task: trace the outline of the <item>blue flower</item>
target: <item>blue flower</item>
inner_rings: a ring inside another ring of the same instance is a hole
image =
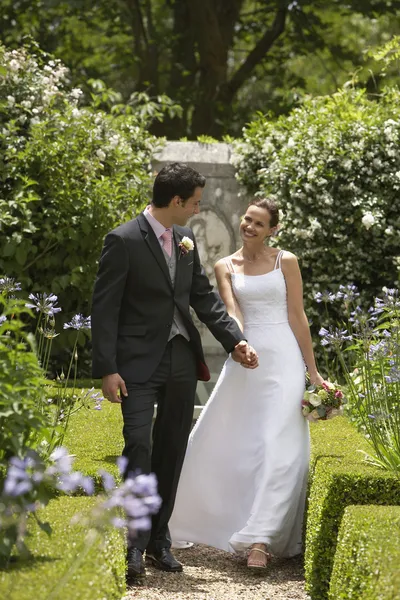
[[[100,470],[99,473],[101,475],[104,489],[106,492],[113,490],[116,486],[115,478],[109,473],[108,472],[104,470]]]
[[[1,315],[0,318],[0,325],[1,325],[5,322],[7,321],[7,317],[3,315]]]
[[[326,302],[324,303],[332,302],[336,300],[336,295],[326,290],[326,291],[322,292],[318,292],[314,294],[314,299],[317,303]]]
[[[343,301],[349,301],[353,300],[359,296],[358,288],[353,284],[348,284],[347,286],[341,285],[339,286],[339,290],[336,295],[337,299],[343,299]]]
[[[70,322],[64,324],[64,329],[68,329],[71,328],[76,330],[89,329],[90,329],[91,325],[91,319],[89,315],[89,317],[85,317],[81,314],[77,314],[72,318]]]
[[[396,366],[394,366],[389,370],[389,375],[385,376],[385,380],[389,383],[400,383],[400,368]]]
[[[15,281],[15,280],[16,279],[5,276],[0,278],[0,293],[4,294],[5,295],[9,295],[17,291],[21,291],[21,284]]]
[[[352,340],[352,336],[348,334],[347,330],[331,329],[327,329],[322,327],[319,332],[319,334],[322,338],[321,345],[325,346],[330,345],[341,345],[342,342]]]
[[[29,294],[29,298],[32,302],[26,304],[26,307],[32,309],[47,315],[52,316],[62,310],[61,308],[55,306],[59,298],[53,294],[39,293],[37,294]]]

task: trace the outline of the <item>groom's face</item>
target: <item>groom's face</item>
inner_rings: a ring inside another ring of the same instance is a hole
[[[185,201],[177,197],[174,207],[174,223],[181,226],[185,226],[190,218],[195,215],[199,214],[200,210],[200,203],[203,190],[201,187],[196,187],[192,196]]]

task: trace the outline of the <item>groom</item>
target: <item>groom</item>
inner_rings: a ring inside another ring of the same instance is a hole
[[[152,203],[136,218],[118,227],[106,236],[101,256],[93,294],[92,317],[93,375],[96,379],[101,377],[104,396],[122,407],[124,446],[123,454],[128,460],[126,476],[139,472],[156,474],[162,503],[160,511],[153,519],[151,532],[141,532],[138,536],[128,540],[127,578],[144,575],[143,554],[146,550],[146,559],[159,569],[172,572],[182,571],[182,565],[172,556],[168,524],[173,509],[177,487],[192,421],[197,379],[208,381],[211,376],[205,362],[199,333],[194,325],[189,310],[191,306],[232,358],[248,368],[254,368],[258,365],[256,353],[248,345],[235,321],[229,317],[219,296],[210,284],[200,263],[198,251],[191,229],[185,226],[191,215],[198,214],[205,178],[186,164],[174,163],[162,168],[154,181]],[[157,414],[151,438],[152,417],[157,403]]]

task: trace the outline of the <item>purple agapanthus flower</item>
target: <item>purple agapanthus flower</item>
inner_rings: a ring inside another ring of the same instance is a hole
[[[338,299],[342,299],[344,301],[349,301],[353,300],[359,296],[358,287],[353,284],[349,284],[347,285],[341,285],[339,286],[339,290],[336,295],[337,300]]]
[[[26,307],[49,316],[53,316],[57,313],[61,311],[62,309],[56,306],[58,299],[57,295],[52,294],[40,293],[36,294],[29,294],[29,298],[32,302],[26,304]]]
[[[21,284],[14,279],[6,276],[0,278],[0,293],[5,294],[3,295],[8,295],[12,294],[17,291],[21,291]]]
[[[314,300],[318,303],[324,302],[327,303],[332,302],[336,300],[336,296],[334,293],[330,292],[327,290],[323,291],[325,292],[316,292],[314,295]]]
[[[327,329],[322,327],[319,331],[319,334],[322,338],[321,345],[325,346],[330,345],[339,345],[343,342],[352,340],[352,336],[348,334],[347,330],[341,330],[337,328],[333,329]]]
[[[91,319],[89,315],[89,317],[85,317],[81,314],[76,314],[71,320],[70,322],[64,324],[63,328],[66,329],[73,328],[71,329],[79,330],[86,329],[90,329],[91,325]]]
[[[354,311],[350,312],[349,322],[353,323],[357,327],[361,329],[366,328],[371,329],[374,325],[377,319],[373,313],[373,309],[369,308],[367,313],[360,306],[356,306]]]
[[[143,474],[134,477],[128,477],[121,485],[110,492],[108,497],[103,504],[104,513],[116,508],[120,508],[124,511],[125,519],[120,520],[115,518],[115,514],[111,513],[113,525],[117,527],[127,527],[130,531],[135,532],[139,530],[148,530],[151,526],[150,515],[157,513],[161,505],[161,499],[157,492],[157,481],[154,474],[147,475]]]
[[[389,375],[385,376],[385,379],[387,383],[400,383],[400,369],[398,366],[394,366],[389,370]]]
[[[374,344],[371,344],[369,348],[369,357],[372,358],[384,357],[387,356],[390,351],[386,339],[385,340],[381,340]]]
[[[0,318],[0,325],[1,325],[5,322],[7,321],[7,317],[3,315],[1,315]]]
[[[375,308],[374,310],[375,314],[380,314],[386,309],[395,309],[400,310],[400,304],[399,293],[398,289],[394,288],[388,288],[384,287],[382,291],[384,294],[383,298],[375,298]]]

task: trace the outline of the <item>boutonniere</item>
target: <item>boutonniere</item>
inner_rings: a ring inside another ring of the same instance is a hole
[[[184,236],[178,246],[180,251],[180,257],[187,255],[190,251],[193,251],[194,247],[194,243],[192,239],[186,236]]]

